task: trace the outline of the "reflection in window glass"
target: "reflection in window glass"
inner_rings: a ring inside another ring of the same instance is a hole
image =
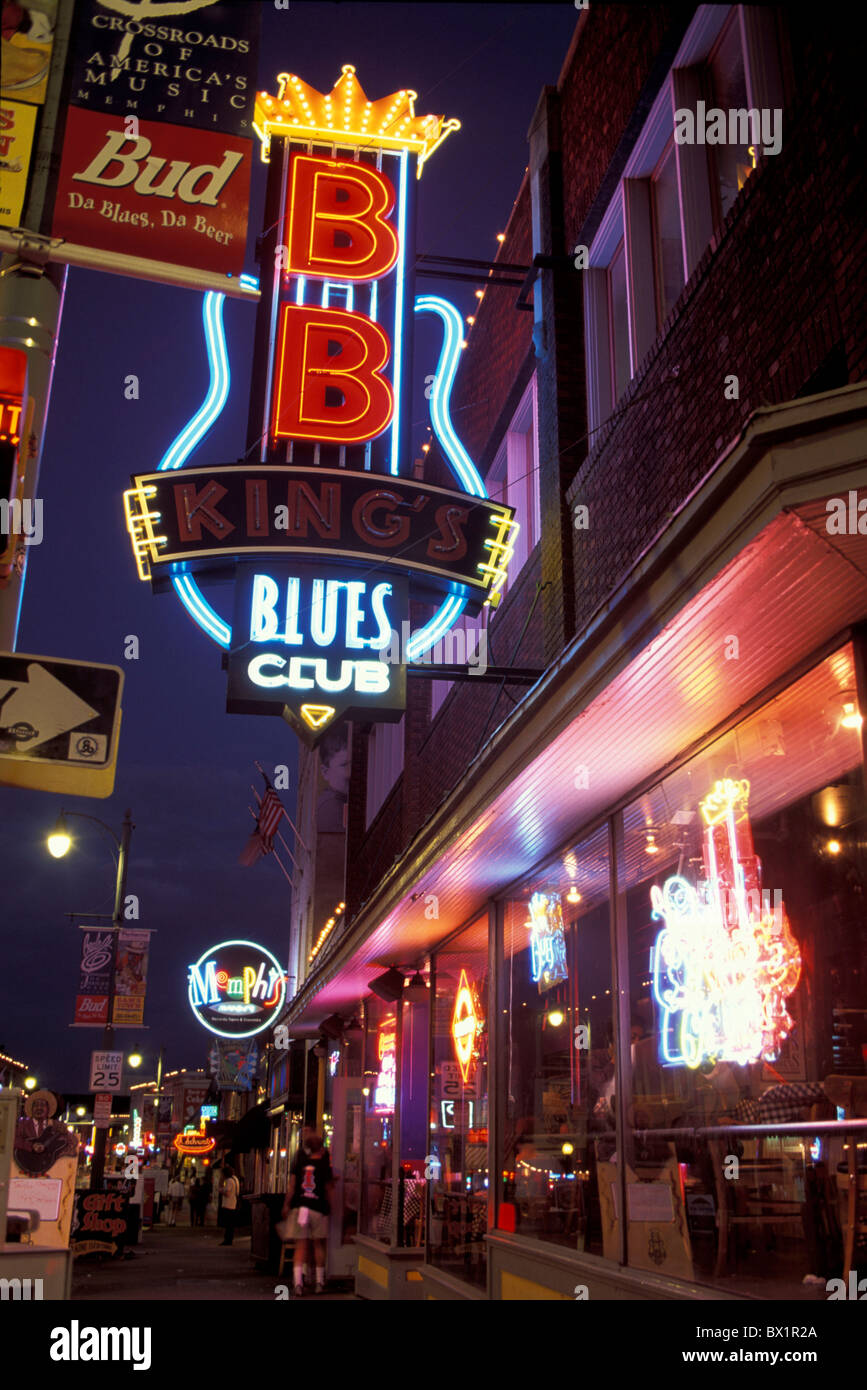
[[[683,252],[676,161],[673,139],[660,162],[652,181],[658,320],[660,326],[668,315],[684,284]]]
[[[629,327],[624,246],[622,240],[609,267],[609,307],[612,341],[613,399],[617,401],[630,381]]]
[[[486,916],[437,953],[435,961],[435,997],[430,1124],[430,1262],[474,1283],[485,1285],[488,1188],[488,1063],[486,1006],[488,973],[488,930]]]
[[[614,1038],[611,989],[607,833],[604,827],[533,879],[520,899],[505,904],[504,956],[506,1020],[503,1170],[498,1222],[500,1228],[534,1235],[574,1249],[603,1253],[600,1201],[600,1163],[607,1163],[614,1149]]]
[[[866,817],[851,648],[844,648],[624,811],[624,854],[618,870],[629,929],[632,1085],[626,1087],[629,1264],[700,1282],[738,1275],[740,1289],[767,1297],[804,1297],[804,1276],[828,1277],[840,1273],[846,1224],[847,1152],[844,1134],[820,1137],[786,1130],[787,1123],[834,1119],[848,1092],[838,1077],[864,1077],[867,1070],[867,923],[864,918]],[[772,1135],[750,1133],[749,1126],[780,1122]]]
[[[713,93],[713,105],[726,113],[726,127],[730,110],[746,110],[748,106],[745,71],[737,8],[724,30],[709,64]],[[736,133],[747,137],[740,143],[722,143],[711,147],[716,167],[721,219],[726,217],[741,188],[754,167],[754,153],[750,152],[752,141],[748,132],[739,129]],[[727,127],[726,142],[732,132]]]
[[[367,1003],[367,1029],[364,1086],[368,1093],[365,1099],[363,1169],[364,1177],[362,1229],[364,1234],[389,1242],[392,1238],[393,1211],[392,1200],[392,1152],[396,1087],[396,1012],[394,1004],[388,1005],[371,995]]]

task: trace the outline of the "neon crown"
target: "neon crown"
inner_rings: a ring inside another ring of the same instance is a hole
[[[324,95],[292,73],[278,73],[278,92],[276,98],[263,91],[255,95],[254,128],[262,143],[261,160],[268,163],[272,134],[308,139],[316,138],[356,148],[377,148],[400,151],[407,150],[418,155],[417,177],[421,175],[423,164],[451,132],[460,128],[460,120],[434,115],[416,116],[414,108],[417,93],[406,88],[374,102],[369,101],[355,74],[355,67],[346,63],[331,92]]]

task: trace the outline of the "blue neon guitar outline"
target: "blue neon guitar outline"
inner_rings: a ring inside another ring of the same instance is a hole
[[[438,315],[444,326],[444,338],[431,392],[431,415],[436,436],[463,491],[486,500],[488,496],[483,479],[458,438],[450,416],[450,397],[460,358],[463,329],[461,314],[453,304],[439,296],[423,295],[415,298],[414,313]],[[204,401],[166,451],[156,471],[180,470],[222,413],[229,393],[231,377],[223,321],[224,293],[208,290],[203,297],[203,321],[210,376],[209,386]],[[226,651],[231,646],[231,629],[206,600],[193,576],[187,573],[172,576],[171,583],[184,608],[202,630]],[[451,594],[424,627],[412,633],[405,652],[410,661],[419,660],[454,625],[466,606],[467,599]],[[258,289],[258,281],[246,274],[240,278],[246,285]]]

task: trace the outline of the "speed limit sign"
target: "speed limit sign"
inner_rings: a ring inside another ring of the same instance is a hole
[[[123,1058],[123,1052],[105,1051],[94,1051],[91,1055],[90,1082],[89,1089],[93,1092],[116,1092],[121,1090],[121,1082]]]

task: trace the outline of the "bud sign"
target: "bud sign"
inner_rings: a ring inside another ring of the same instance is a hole
[[[78,245],[235,276],[243,270],[251,164],[251,141],[236,136],[140,120],[137,134],[128,134],[123,116],[69,108],[51,233]]]

